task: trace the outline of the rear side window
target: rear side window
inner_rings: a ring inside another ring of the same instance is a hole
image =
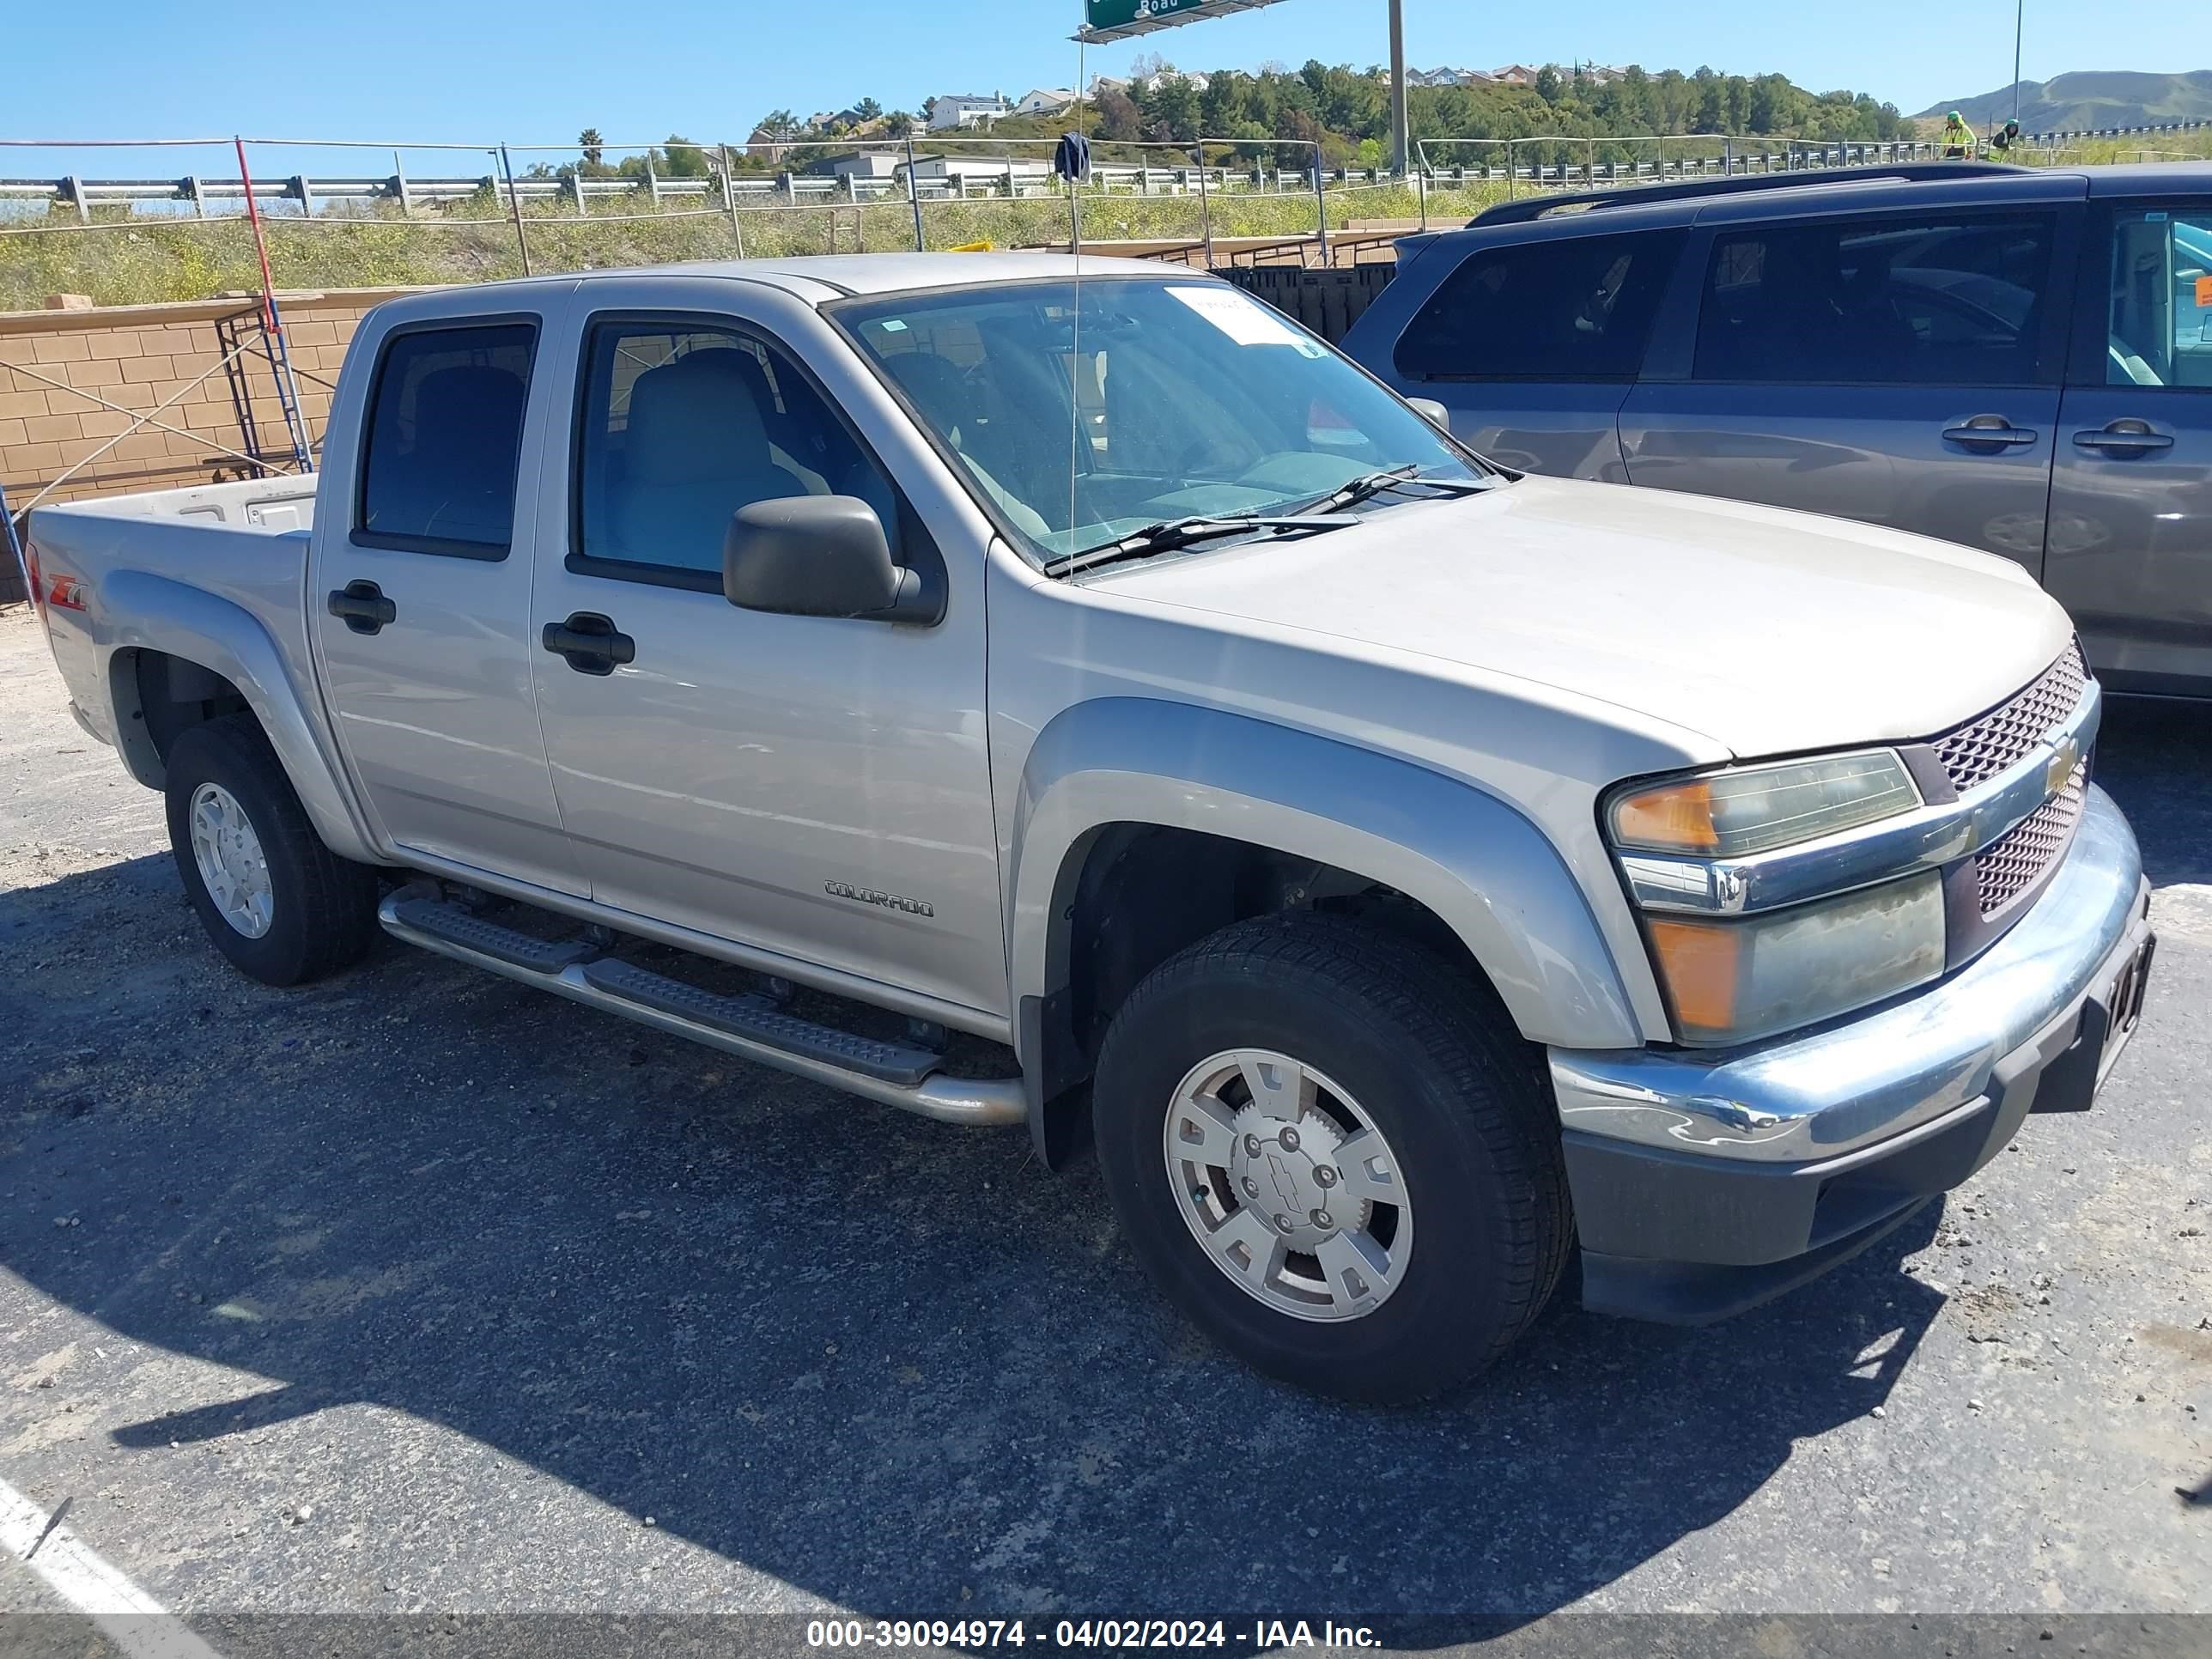
[[[385,349],[371,397],[356,538],[366,544],[489,559],[505,557],[512,539],[517,471],[536,328],[523,322],[412,331],[392,337]]]
[[[1638,372],[1661,298],[1682,245],[1683,232],[1657,231],[1637,234],[1562,238],[1480,251],[1467,258],[1442,284],[1400,337],[1395,361],[1401,374],[1419,380],[1633,380]]]
[[[1718,238],[1705,281],[1694,368],[1696,379],[1713,381],[1997,386],[2034,384],[2040,326],[2050,277],[2055,221],[2048,215],[1957,220],[1908,219],[1776,226]]]
[[[2212,202],[2179,209],[2124,208],[2114,218],[2105,380],[2109,385],[2212,389]]]

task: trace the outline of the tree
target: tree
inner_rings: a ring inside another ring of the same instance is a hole
[[[678,134],[672,134],[665,142],[663,150],[655,157],[655,170],[660,176],[671,178],[692,178],[707,176],[709,171],[705,149]]]
[[[863,123],[872,121],[882,116],[884,112],[878,102],[872,97],[863,97],[854,107],[854,112]]]
[[[596,127],[587,127],[580,133],[579,141],[584,163],[592,167],[598,167],[604,164],[604,140]]]
[[[933,95],[924,100],[921,106],[921,118],[925,124],[933,121],[938,99]]]
[[[1563,90],[1561,79],[1555,67],[1548,64],[1540,68],[1534,81],[1534,88],[1539,97],[1547,105],[1557,105],[1560,100]]]
[[[888,137],[904,138],[915,130],[916,123],[914,115],[902,110],[896,110],[883,117],[884,131]]]

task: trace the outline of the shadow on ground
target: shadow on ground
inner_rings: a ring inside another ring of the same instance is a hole
[[[0,1261],[44,1294],[131,1339],[258,1374],[273,1384],[112,1431],[122,1448],[208,1445],[348,1402],[371,1401],[452,1429],[731,1559],[868,1615],[1116,1608],[1230,1614],[1325,1604],[1370,1613],[1521,1619],[1570,1603],[1747,1502],[1808,1437],[1880,1406],[1942,1303],[1899,1267],[1933,1231],[1933,1211],[1826,1279],[1721,1328],[1688,1333],[1607,1322],[1558,1306],[1499,1372],[1449,1402],[1396,1413],[1328,1405],[1253,1378],[1183,1328],[1133,1273],[1091,1166],[1054,1180],[1031,1165],[1025,1136],[936,1127],[788,1080],[395,945],[328,985],[280,994],[240,981],[201,941],[166,860],[147,858],[0,896],[0,982],[35,988],[10,1036],[0,1125]],[[2212,811],[2191,711],[2117,710],[2102,775],[2142,825],[2159,883],[2212,879]]]

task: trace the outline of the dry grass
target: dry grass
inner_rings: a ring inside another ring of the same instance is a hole
[[[89,230],[66,208],[39,219],[9,219],[0,234],[0,310],[38,308],[52,293],[84,293],[101,306],[186,300],[258,289],[259,275],[249,229],[241,219],[185,220],[105,210]],[[787,257],[805,252],[911,250],[915,241],[912,210],[902,199],[835,208],[745,206],[732,218],[720,211],[653,218],[600,213],[586,219],[549,204],[526,204],[523,224],[535,270],[590,270],[737,256]],[[479,282],[522,274],[516,229],[489,193],[447,212],[403,219],[395,210],[265,219],[272,273],[279,289],[306,289]],[[980,242],[1006,247],[1066,244],[1070,211],[1065,198],[924,202],[927,246],[939,249]],[[1207,208],[1198,198],[1101,193],[1082,198],[1085,240],[1199,238]],[[1316,207],[1310,194],[1217,195],[1209,206],[1218,236],[1296,236],[1315,231]],[[1329,223],[1415,219],[1421,205],[1410,188],[1352,185],[1328,191]],[[1428,194],[1431,223],[1458,223],[1504,194],[1503,185]]]

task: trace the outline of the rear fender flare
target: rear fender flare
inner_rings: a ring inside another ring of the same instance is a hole
[[[366,863],[380,860],[285,665],[282,651],[262,623],[242,606],[183,582],[143,571],[122,570],[103,578],[95,636],[112,706],[118,751],[135,780],[157,790],[165,784],[161,763],[141,723],[130,718],[137,701],[137,687],[124,681],[136,672],[136,652],[154,651],[196,664],[234,684],[253,713],[321,839],[338,855]]]

